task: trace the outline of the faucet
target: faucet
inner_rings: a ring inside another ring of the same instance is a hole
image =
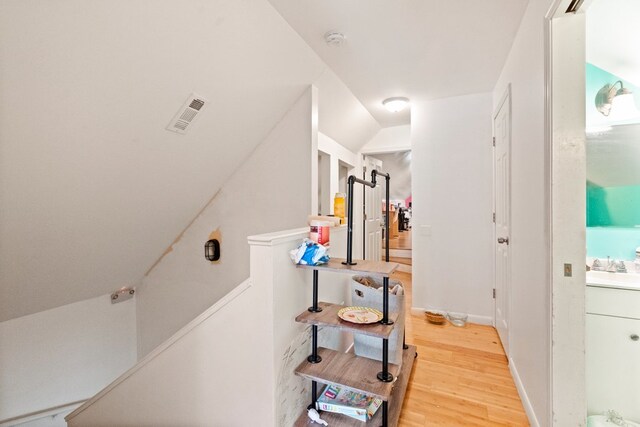
[[[623,260],[621,260],[617,263],[616,268],[616,272],[619,273],[627,273],[627,271],[625,263]],[[614,263],[615,265],[615,260]]]
[[[596,257],[593,261],[591,268],[591,270],[596,271],[603,271],[605,270],[602,265],[599,259],[597,258]]]
[[[615,273],[617,270],[617,263],[614,259],[613,262],[608,255],[607,260],[607,264],[606,271],[608,272]]]

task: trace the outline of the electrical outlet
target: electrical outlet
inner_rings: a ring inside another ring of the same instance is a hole
[[[572,277],[572,264],[568,263],[565,263],[564,266],[564,276],[567,277]]]

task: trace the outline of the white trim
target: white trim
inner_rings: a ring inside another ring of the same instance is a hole
[[[45,409],[31,412],[26,414],[5,419],[0,421],[0,427],[8,427],[13,426],[31,421],[61,414],[70,410],[74,410],[88,400],[86,399],[76,401],[59,405]]]
[[[566,243],[566,215],[568,203],[564,196],[575,192],[576,179],[558,173],[557,164],[568,163],[575,169],[572,174],[577,174],[584,165],[557,147],[562,147],[563,140],[570,138],[573,146],[578,146],[576,137],[584,135],[584,122],[579,126],[570,126],[577,117],[584,121],[584,112],[571,102],[581,99],[584,104],[584,93],[578,96],[574,93],[566,95],[566,83],[580,82],[578,72],[584,73],[584,57],[574,60],[573,72],[564,70],[554,61],[554,50],[560,41],[565,49],[570,49],[570,55],[575,56],[584,45],[584,27],[580,31],[572,27],[570,36],[566,34],[570,30],[565,22],[560,28],[555,25],[567,20],[574,20],[586,11],[585,2],[576,15],[564,13],[570,0],[555,0],[547,12],[544,20],[545,76],[545,170],[546,210],[548,230],[545,237],[549,256],[547,260],[547,288],[549,308],[549,324],[547,341],[549,345],[549,386],[548,397],[550,410],[546,421],[552,426],[576,425],[585,423],[587,414],[584,378],[584,307],[577,306],[584,303],[585,285],[579,286],[584,270],[574,273],[574,279],[562,277],[561,263],[572,262],[578,265],[586,258],[576,251],[586,248],[583,238],[574,239],[580,244]],[[569,300],[573,306],[571,311],[563,310]],[[569,60],[564,53],[561,57],[564,67]],[[573,280],[578,287],[567,286]],[[584,92],[584,83],[577,86]],[[556,85],[563,87],[562,91],[557,91]],[[565,34],[558,36],[559,29]],[[571,226],[580,223],[574,221]]]
[[[489,326],[493,326],[493,320],[492,316],[479,315],[473,314],[468,314],[468,318],[467,322],[477,324]],[[427,310],[441,312],[446,312],[447,310],[431,307],[426,308],[416,307],[412,307],[410,311],[412,315],[422,316]]]
[[[300,228],[258,235],[248,236],[248,244],[252,246],[273,246],[284,242],[297,240],[308,236],[309,230],[308,226],[303,228]]]
[[[547,230],[545,237],[545,247],[547,251],[546,279],[545,283],[548,301],[548,312],[549,318],[547,332],[548,351],[547,358],[549,364],[547,401],[548,407],[547,420],[548,426],[553,426],[554,378],[553,349],[553,294],[552,290],[553,276],[552,271],[553,255],[551,239],[553,221],[552,200],[552,169],[551,165],[553,133],[551,126],[553,117],[552,86],[552,71],[553,67],[552,56],[552,28],[551,21],[559,5],[562,0],[557,0],[550,7],[544,19],[544,51],[545,55],[544,78],[544,88],[545,92],[544,103],[545,127],[544,131],[545,143],[544,159],[545,175],[545,210]]]
[[[523,384],[519,376],[515,363],[512,358],[509,358],[509,368],[518,392],[524,408],[530,423],[532,427],[540,427],[540,424],[537,418],[532,405],[527,394]]]
[[[495,121],[502,108],[506,106],[509,112],[508,153],[508,159],[509,163],[508,172],[508,221],[508,236],[513,242],[512,235],[512,179],[513,175],[512,170],[512,148],[513,122],[512,99],[512,86],[510,82],[506,87],[505,92],[501,98],[497,108],[493,111],[492,130],[494,144],[493,151],[493,213],[496,213],[496,176],[495,131]],[[507,274],[507,283],[504,285],[508,288],[506,317],[507,329],[507,343],[508,347],[504,349],[504,344],[502,344],[503,348],[507,357],[509,357],[512,339],[511,334],[512,291],[513,289],[511,280],[512,252],[510,245],[508,251]],[[493,287],[495,292],[497,276],[496,265],[496,242],[497,238],[496,229],[496,223],[494,220],[493,227]],[[495,328],[497,324],[496,313],[496,300],[494,297],[493,304],[492,324]]]
[[[314,214],[318,212],[318,207],[319,203],[318,196],[319,183],[318,180],[318,151],[319,107],[318,88],[314,85],[310,85],[311,99],[311,117],[310,142],[311,146],[310,155],[311,155],[310,162],[311,186],[310,190],[311,201],[310,212]]]
[[[64,418],[69,421],[106,395],[124,381],[176,343],[198,326],[241,295],[246,291],[253,286],[251,279],[247,279],[231,291],[212,306],[177,332],[163,343],[156,348],[135,365],[90,399]]]
[[[406,146],[395,146],[381,147],[369,149],[363,149],[360,154],[367,155],[383,154],[394,153],[400,153],[404,152],[411,151],[411,146],[410,145]]]

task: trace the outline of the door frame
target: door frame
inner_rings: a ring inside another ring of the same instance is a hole
[[[584,54],[586,34],[584,13],[592,0],[586,0],[576,13],[565,13],[572,0],[554,0],[545,17],[545,167],[546,219],[548,230],[546,234],[548,255],[547,276],[549,316],[548,340],[549,346],[549,412],[548,426],[586,425],[585,341],[586,247],[585,227],[587,222],[580,219],[586,216],[586,159],[584,155],[585,125],[585,58]],[[573,266],[572,276],[565,276],[564,269],[567,264]]]
[[[507,144],[508,144],[509,157],[508,180],[509,181],[508,192],[509,207],[508,211],[509,233],[511,235],[512,217],[511,183],[512,175],[512,113],[511,84],[509,83],[506,88],[505,91],[492,114],[492,136],[495,141],[495,121],[506,102],[509,110],[509,132]],[[511,313],[511,255],[509,254],[507,270],[508,284],[509,290],[507,298],[507,344],[511,341],[510,315]],[[495,284],[497,280],[497,272],[496,265],[497,261],[496,254],[496,246],[497,238],[496,223],[494,218],[493,227],[493,238],[492,242],[493,252],[493,288],[495,293]],[[492,190],[493,204],[493,213],[495,216],[496,210],[496,161],[495,142],[492,151],[493,173],[493,186]],[[496,309],[497,307],[495,295],[493,301],[493,327],[497,329]],[[505,350],[503,345],[507,359],[509,359],[508,347]]]
[[[367,191],[375,191],[375,189],[370,189],[365,186],[362,186],[362,228],[363,232],[362,239],[362,260],[367,259],[367,219]],[[367,170],[367,157],[379,162],[379,166],[383,171],[383,162],[375,157],[375,153],[362,153],[361,156],[363,175],[362,179],[368,182],[371,178],[371,170]],[[383,248],[381,243],[385,240],[382,236],[382,227],[381,230],[381,237],[380,248],[381,254]],[[378,186],[382,185],[382,183],[378,182]],[[380,218],[380,222],[382,225],[382,218]]]

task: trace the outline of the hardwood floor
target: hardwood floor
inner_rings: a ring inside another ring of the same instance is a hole
[[[417,346],[418,354],[400,416],[399,427],[448,426],[529,426],[528,422],[508,367],[507,360],[496,332],[492,327],[470,324],[462,328],[455,327],[448,324],[441,326],[429,324],[423,316],[414,316],[407,312],[406,332],[407,342]],[[394,278],[402,281],[407,291],[407,307],[411,307],[411,274],[399,272],[394,274]]]
[[[391,256],[390,255],[389,260],[390,262],[394,262],[402,264],[411,266],[412,264],[412,258],[395,257]],[[384,260],[384,254],[382,257],[382,260]]]
[[[398,237],[390,238],[389,245],[389,249],[403,249],[412,250],[412,230],[406,230],[408,231],[399,232]],[[385,241],[383,240],[382,244],[385,245]]]

